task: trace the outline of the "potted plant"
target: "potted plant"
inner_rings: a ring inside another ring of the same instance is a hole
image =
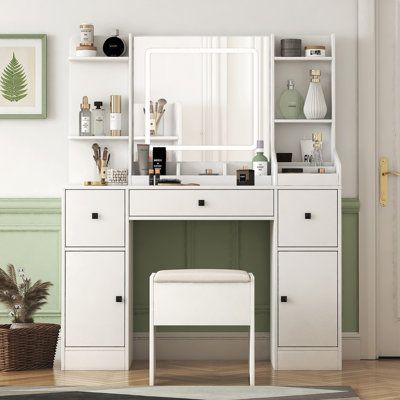
[[[32,284],[31,279],[26,276],[21,268],[19,272],[20,283],[18,280],[14,265],[9,264],[6,271],[0,268],[0,302],[6,305],[12,318],[12,324],[0,325],[0,370],[21,370],[52,367],[57,343],[60,326],[55,324],[34,323],[33,316],[46,302],[52,282],[43,282],[39,280]]]

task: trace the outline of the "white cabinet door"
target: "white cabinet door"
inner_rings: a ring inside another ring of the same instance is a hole
[[[338,221],[337,217],[338,209],[337,190],[278,190],[278,245],[282,247],[333,247],[338,245]]]
[[[337,252],[305,252],[279,252],[278,261],[278,272],[279,286],[278,290],[279,318],[279,346],[283,347],[288,346],[304,347],[314,346],[337,346],[338,342],[337,334],[338,320],[338,293]]]
[[[65,207],[66,211],[65,222],[65,245],[68,247],[100,247],[105,246],[112,247],[116,246],[123,247],[125,244],[125,191],[116,189],[75,189],[71,190],[66,190],[65,199]]]
[[[65,303],[65,330],[66,346],[124,346],[124,306],[125,302],[124,287],[124,274],[125,256],[124,252],[66,252]]]

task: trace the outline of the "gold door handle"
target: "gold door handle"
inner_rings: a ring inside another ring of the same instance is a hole
[[[389,171],[388,168],[388,159],[385,157],[381,157],[379,163],[380,186],[380,204],[383,208],[387,205],[388,195],[388,177],[389,175],[396,176],[400,176],[400,172],[398,171]]]

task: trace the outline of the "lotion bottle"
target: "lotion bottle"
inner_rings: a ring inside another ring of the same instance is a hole
[[[91,123],[91,116],[90,105],[88,101],[88,97],[87,96],[83,96],[82,103],[80,104],[79,121],[79,135],[82,136],[92,136]]]
[[[256,154],[253,158],[252,163],[253,161],[253,169],[255,173],[255,176],[268,175],[270,174],[269,169],[269,163],[268,159],[264,154],[264,141],[262,140],[257,140],[257,145]]]
[[[121,136],[122,117],[121,112],[121,96],[119,95],[111,95],[110,98],[110,132],[111,136]]]

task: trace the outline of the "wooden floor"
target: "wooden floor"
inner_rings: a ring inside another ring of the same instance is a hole
[[[350,386],[357,392],[361,399],[377,399],[382,400],[393,399],[400,400],[400,360],[382,360],[378,361],[345,361],[343,371],[281,371],[277,372],[272,370],[269,363],[263,362],[257,362],[256,371],[256,385],[304,386]],[[132,371],[62,371],[58,368],[51,370],[40,370],[25,372],[0,372],[0,386],[6,385],[27,386],[47,386],[51,385],[66,386],[142,386],[148,384],[147,371],[147,363],[141,362],[135,365]],[[159,361],[157,367],[157,385],[247,385],[246,362],[224,361],[225,362],[187,361],[165,362]]]

